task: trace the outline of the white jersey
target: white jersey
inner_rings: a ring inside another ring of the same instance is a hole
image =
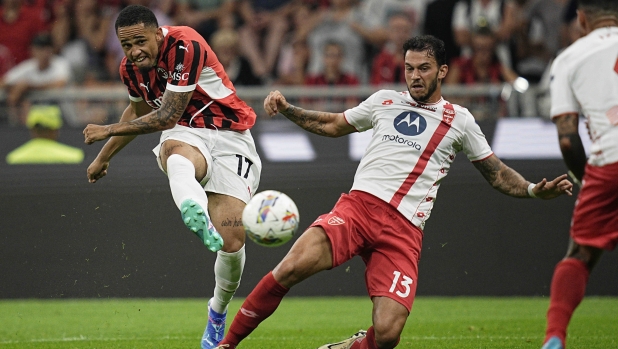
[[[415,225],[422,228],[429,217],[442,179],[446,176],[457,152],[463,150],[471,161],[483,160],[493,154],[491,149],[479,127],[468,110],[457,105],[453,105],[442,99],[435,104],[418,104],[408,93],[389,90],[380,90],[356,107],[345,111],[344,115],[347,121],[360,132],[373,128],[373,135],[356,172],[352,189],[367,192],[383,200],[396,208]]]
[[[612,163],[618,162],[618,27],[603,27],[595,30],[575,42],[557,57],[551,67],[551,113],[552,118],[569,113],[577,113],[581,111],[586,118],[590,137],[592,142],[588,164],[595,166],[601,166]]]

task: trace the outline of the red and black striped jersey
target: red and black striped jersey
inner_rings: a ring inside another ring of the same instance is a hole
[[[237,96],[235,88],[225,72],[217,57],[201,35],[191,28],[178,26],[162,26],[164,40],[160,48],[156,67],[145,73],[141,72],[136,66],[125,57],[122,61],[119,68],[121,79],[128,89],[130,99],[135,102],[143,100],[156,110],[161,107],[163,93],[167,90],[178,92],[185,92],[194,91],[192,97],[178,122],[179,125],[199,128],[224,129],[243,131],[251,128],[255,123],[256,115],[253,109]]]

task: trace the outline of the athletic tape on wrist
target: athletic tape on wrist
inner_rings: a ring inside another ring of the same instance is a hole
[[[534,194],[533,189],[536,185],[537,184],[531,183],[530,183],[527,189],[528,193],[531,198],[536,198],[538,197]]]

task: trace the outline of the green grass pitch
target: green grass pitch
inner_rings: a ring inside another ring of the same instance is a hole
[[[99,300],[0,300],[0,348],[91,348],[199,348],[199,343],[206,319],[206,299],[117,299]],[[545,314],[548,303],[548,298],[519,298],[417,297],[398,348],[540,348],[545,326]],[[327,298],[311,298],[289,297],[283,301],[278,310],[241,344],[240,348],[271,349],[315,348],[323,344],[343,339],[360,329],[365,329],[370,325],[371,301],[363,297]],[[618,348],[618,298],[598,297],[587,297],[578,308],[572,321],[567,344],[569,348]],[[230,306],[230,314],[235,315],[242,301],[236,298]]]

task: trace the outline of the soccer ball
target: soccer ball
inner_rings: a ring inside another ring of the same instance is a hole
[[[287,242],[293,237],[297,230],[299,225],[299,212],[293,200],[285,194],[274,190],[265,190],[254,195],[243,210],[242,219],[243,224],[248,237],[257,244],[262,246],[273,247],[279,246]]]

